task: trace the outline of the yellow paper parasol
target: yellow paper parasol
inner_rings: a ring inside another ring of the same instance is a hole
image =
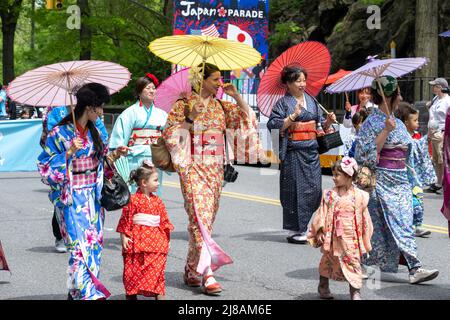
[[[222,38],[208,36],[188,35],[176,35],[172,36],[168,36],[157,39],[151,42],[149,46],[149,50],[159,57],[172,63],[188,67],[192,67],[197,66],[202,63],[210,63],[215,65],[221,70],[229,70],[242,69],[257,65],[261,60],[261,55],[258,51],[246,44],[235,41]]]

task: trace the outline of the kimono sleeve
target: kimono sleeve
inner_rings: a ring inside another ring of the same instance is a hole
[[[170,153],[172,158],[172,161],[176,170],[179,171],[179,168],[188,166],[191,162],[190,144],[185,142],[190,139],[190,135],[189,131],[182,128],[183,123],[185,120],[185,102],[182,100],[178,100],[173,106],[168,115],[166,125],[162,135],[165,141],[166,146]]]
[[[417,140],[413,139],[412,151],[411,153],[412,157],[410,163],[413,167],[416,174],[421,187],[428,186],[436,182],[437,178],[428,150],[427,136],[425,136]]]
[[[361,191],[363,195],[362,206],[362,238],[365,250],[365,252],[370,252],[372,249],[371,243],[371,239],[373,234],[373,225],[370,214],[368,209],[369,195],[367,192]]]
[[[283,127],[285,118],[287,117],[286,113],[286,109],[285,107],[282,99],[279,99],[273,108],[271,114],[267,123],[267,127],[270,131],[274,129],[278,129],[279,130]]]
[[[171,232],[174,228],[173,224],[170,222],[166,208],[163,202],[159,197],[158,199],[160,211],[160,226],[162,230],[164,230],[169,236],[169,232]]]
[[[320,206],[317,211],[316,211],[312,220],[311,226],[308,232],[307,236],[307,240],[313,247],[318,247],[317,242],[317,236],[320,230],[325,234],[326,232],[326,218],[328,211],[328,206],[325,200],[328,190],[323,190],[322,200]]]
[[[38,158],[38,170],[42,177],[46,180],[53,190],[57,189],[60,190],[70,185],[70,180],[72,157],[66,157],[67,146],[71,144],[60,132],[61,128],[57,126],[52,129],[48,136],[42,152]]]
[[[122,214],[117,227],[116,232],[122,233],[126,235],[128,237],[132,237],[132,229],[133,225],[132,218],[135,212],[135,206],[133,205],[133,201],[130,201],[122,210]]]
[[[120,146],[127,146],[133,129],[134,123],[134,119],[132,109],[131,111],[130,107],[124,111],[117,119],[114,125],[111,135],[109,146],[111,149],[115,149]]]
[[[265,154],[259,137],[257,120],[254,111],[250,108],[248,114],[241,109],[238,105],[227,101],[220,101],[225,114],[227,141],[228,145],[233,140],[233,152],[230,152],[239,163],[247,163],[254,164],[260,161],[267,164],[268,160]]]
[[[370,121],[366,120],[357,135],[355,141],[355,159],[359,165],[366,166],[373,170],[374,170],[378,162],[378,158],[376,141],[377,135]]]

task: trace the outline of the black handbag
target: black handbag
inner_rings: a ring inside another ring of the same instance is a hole
[[[131,195],[127,184],[116,170],[112,168],[107,158],[105,158],[105,161],[108,166],[115,174],[109,179],[104,175],[103,187],[101,192],[102,196],[100,202],[102,207],[104,207],[107,211],[111,211],[119,209],[123,207],[129,203]]]
[[[343,145],[343,142],[341,138],[339,130],[335,130],[334,132],[326,134],[322,136],[318,136],[317,138],[318,146],[318,150],[319,154],[322,154],[327,152],[332,149]],[[329,113],[318,101],[315,97],[311,96],[317,105],[327,114]],[[320,124],[320,118],[317,119],[318,123]]]
[[[334,132],[320,136],[317,137],[318,147],[319,145],[318,150],[319,154],[322,154],[327,152],[332,149],[340,146],[344,144],[343,143],[339,131],[334,131]]]

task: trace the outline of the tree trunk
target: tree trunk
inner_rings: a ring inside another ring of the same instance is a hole
[[[416,23],[415,32],[416,42],[415,53],[416,57],[426,57],[430,60],[428,64],[421,69],[416,71],[416,77],[426,77],[433,78],[437,76],[438,70],[438,13],[439,1],[420,0],[416,0]],[[415,101],[424,100],[429,101],[431,90],[427,79],[423,79],[423,81],[417,81],[415,87]]]
[[[92,32],[89,25],[88,25],[87,21],[90,15],[90,11],[89,7],[88,0],[77,0],[77,3],[80,8],[81,12],[80,40],[80,60],[91,60],[92,42]]]
[[[2,23],[3,51],[2,63],[3,67],[2,69],[3,75],[3,83],[7,84],[12,81],[15,77],[14,66],[14,42],[15,34],[17,23],[20,13],[22,4],[22,0],[15,0],[11,5],[7,5],[3,4],[0,8],[0,15]]]
[[[168,17],[172,17],[172,10],[173,0],[164,0],[163,12],[164,16]]]
[[[35,9],[35,0],[32,0],[32,8],[31,25],[31,30],[30,45],[30,49],[33,50],[34,50],[35,46],[35,23],[34,19]]]

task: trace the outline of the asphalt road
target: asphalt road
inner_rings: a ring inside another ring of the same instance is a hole
[[[175,228],[173,233],[166,271],[166,289],[167,299],[228,299],[246,300],[250,299],[273,300],[281,299],[294,300],[317,299],[318,274],[317,269],[321,254],[319,250],[306,245],[288,244],[285,239],[287,233],[281,229],[281,207],[278,200],[279,192],[278,171],[238,166],[239,177],[236,183],[227,185],[224,190],[213,234],[214,238],[233,259],[235,263],[219,269],[215,276],[225,289],[220,297],[209,297],[202,294],[198,288],[188,288],[183,284],[182,275],[187,249],[187,221],[177,175],[164,176],[163,198]],[[0,236],[12,273],[0,271],[0,299],[34,300],[39,299],[66,300],[66,272],[68,255],[54,253],[54,240],[51,229],[52,207],[47,197],[48,187],[43,185],[37,173],[0,173]],[[407,281],[407,269],[402,266],[398,274],[381,274],[377,272],[373,280],[366,282],[362,292],[364,299],[408,299],[450,299],[450,240],[447,235],[446,222],[439,210],[442,204],[442,196],[425,194],[425,223],[433,227],[433,234],[427,239],[418,238],[419,254],[425,266],[441,270],[438,278],[426,284],[410,285]],[[124,300],[124,291],[122,281],[122,260],[119,237],[115,230],[121,211],[107,212],[105,226],[105,244],[100,278],[112,294],[111,299]],[[348,284],[331,281],[331,289],[337,299],[349,300]],[[323,188],[329,188],[332,182],[330,176],[323,176]]]

